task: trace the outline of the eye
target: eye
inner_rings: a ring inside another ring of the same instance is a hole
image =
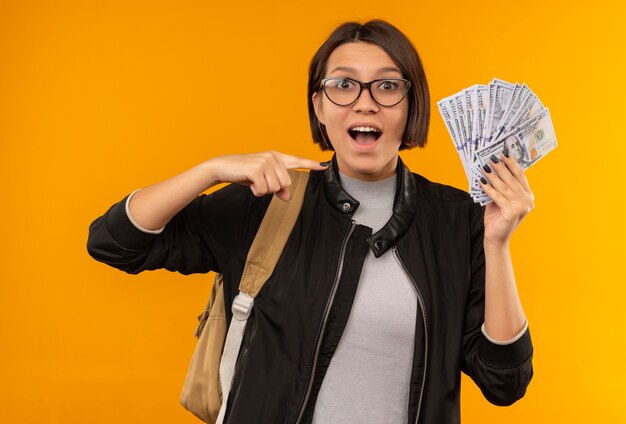
[[[337,88],[341,90],[350,90],[354,88],[355,84],[351,81],[347,79],[335,79],[337,80],[332,80],[332,86],[333,88]]]
[[[381,81],[377,88],[384,90],[382,91],[392,91],[398,88],[399,84],[394,81],[390,80],[383,80],[385,81]]]

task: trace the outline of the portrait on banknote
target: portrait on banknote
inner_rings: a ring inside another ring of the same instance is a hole
[[[528,167],[532,162],[530,155],[526,149],[515,136],[508,136],[504,141],[505,148],[508,150],[510,156],[524,168],[524,169]]]

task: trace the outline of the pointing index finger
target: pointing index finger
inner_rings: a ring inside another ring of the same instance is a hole
[[[289,169],[300,168],[304,169],[317,170],[324,170],[328,168],[328,166],[321,165],[320,162],[309,159],[299,157],[291,155],[283,154],[283,162],[286,168]]]

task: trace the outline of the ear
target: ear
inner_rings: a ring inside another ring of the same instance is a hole
[[[324,119],[321,101],[322,100],[319,95],[319,92],[315,92],[312,96],[312,101],[317,118],[320,123],[320,124],[325,125],[324,123]]]

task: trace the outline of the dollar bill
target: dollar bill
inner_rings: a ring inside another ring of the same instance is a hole
[[[488,86],[479,84],[478,83],[475,87],[477,99],[477,110],[478,116],[477,129],[477,133],[476,147],[479,148],[484,146],[486,140],[486,136],[485,125],[487,117],[489,113],[489,101],[488,103],[489,90]]]
[[[504,133],[508,131],[511,127],[513,119],[516,116],[522,105],[526,100],[532,93],[524,83],[521,87],[517,84],[512,97],[511,102],[504,115],[496,130],[495,140]]]
[[[470,169],[469,165],[472,161],[474,155],[466,137],[467,132],[465,129],[465,118],[458,115],[458,111],[456,104],[455,96],[451,96],[441,100],[437,104],[440,113],[443,118],[449,133],[453,141],[458,154],[461,158],[464,166],[464,170],[468,179],[471,178]]]
[[[491,141],[494,135],[495,129],[499,128],[500,123],[505,113],[508,109],[515,85],[499,79],[495,78],[489,85],[490,89],[490,113],[488,117],[486,126],[487,130],[487,143]]]
[[[469,143],[471,144],[475,138],[476,134],[475,126],[475,122],[476,104],[475,99],[472,95],[472,91],[471,88],[462,91],[464,106],[466,114],[467,120],[466,118],[467,123],[469,139]]]
[[[464,145],[461,135],[459,133],[460,128],[457,124],[457,120],[455,119],[450,105],[448,99],[444,99],[437,103],[438,108],[450,136],[454,143],[457,152],[461,158],[463,163],[465,172],[468,179],[471,178],[470,170],[466,164],[470,162],[468,147]]]
[[[516,116],[514,116],[508,126],[508,131],[512,130],[523,125],[526,122],[530,120],[544,109],[544,107],[537,96],[531,92],[531,95],[527,97],[524,103],[520,108]],[[504,131],[507,131],[506,127]]]
[[[538,161],[557,146],[557,142],[553,126],[548,108],[544,108],[541,112],[518,128],[502,137],[495,143],[475,153],[482,167],[489,162],[490,158],[493,154],[498,158],[506,146],[510,156],[525,170]]]

